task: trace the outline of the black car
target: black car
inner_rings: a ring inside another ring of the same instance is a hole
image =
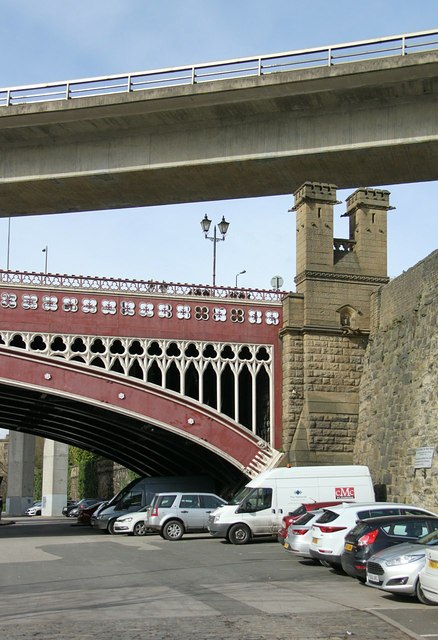
[[[66,505],[63,507],[62,511],[62,515],[68,517],[70,511],[76,506],[77,502],[76,500],[68,500]]]
[[[366,519],[357,523],[357,525],[345,535],[344,550],[341,556],[342,569],[349,575],[365,583],[366,577],[366,562],[372,555],[381,550],[405,542],[411,542],[433,531],[438,529],[438,517],[431,515],[400,515],[398,516],[385,516]]]

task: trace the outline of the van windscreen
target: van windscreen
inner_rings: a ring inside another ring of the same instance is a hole
[[[228,504],[233,505],[237,505],[244,501],[247,497],[253,490],[252,488],[248,487],[244,487],[239,491],[232,496],[228,503]]]

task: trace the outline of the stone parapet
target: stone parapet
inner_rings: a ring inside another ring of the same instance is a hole
[[[335,204],[339,203],[336,198],[336,193],[337,187],[332,184],[313,182],[308,181],[301,185],[294,193],[295,205],[293,211],[303,203],[311,201],[318,203]]]
[[[349,215],[355,212],[357,209],[362,208],[378,209],[387,211],[394,208],[389,203],[390,192],[386,190],[365,188],[360,188],[347,198],[347,213],[344,215]]]

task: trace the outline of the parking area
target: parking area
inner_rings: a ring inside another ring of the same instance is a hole
[[[405,638],[438,638],[437,608],[424,606],[411,598],[396,598],[365,586],[353,579],[323,567],[291,557],[275,542],[261,540],[241,547],[213,539],[207,534],[189,534],[179,541],[167,541],[156,535],[140,537],[106,535],[87,527],[77,527],[66,519],[18,518],[14,525],[0,527],[1,546],[0,569],[0,628],[2,639],[15,640],[29,637],[30,633],[46,638],[153,638],[170,640],[174,638],[218,638],[260,640],[271,638],[336,640],[342,638],[401,640]]]

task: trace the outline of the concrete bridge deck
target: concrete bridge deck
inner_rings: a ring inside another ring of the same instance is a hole
[[[129,92],[4,107],[0,109],[0,216],[121,208],[291,193],[306,180],[330,182],[341,188],[435,180],[438,175],[438,50],[429,51],[322,67]]]

